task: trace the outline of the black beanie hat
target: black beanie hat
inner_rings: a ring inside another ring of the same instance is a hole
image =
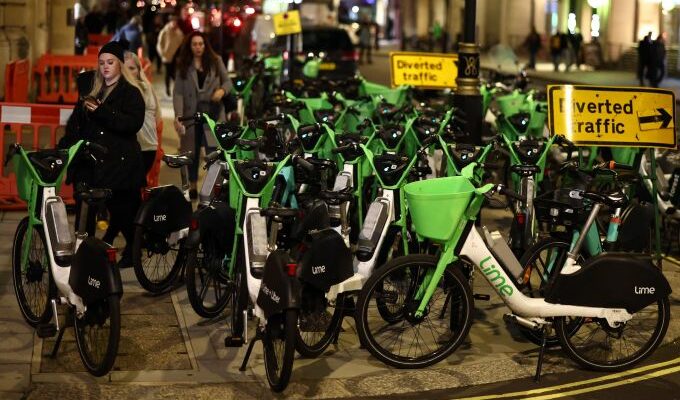
[[[128,47],[128,41],[113,41],[107,43],[103,45],[98,54],[98,56],[104,53],[108,53],[113,55],[117,57],[121,62],[124,62],[124,53]]]

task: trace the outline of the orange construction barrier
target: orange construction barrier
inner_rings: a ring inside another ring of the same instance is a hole
[[[155,158],[153,165],[151,169],[147,175],[147,187],[154,187],[159,186],[159,178],[161,162],[162,158],[164,154],[162,147],[162,136],[163,124],[162,120],[157,123],[157,130],[158,146]]]
[[[68,105],[64,106],[24,103],[14,103],[0,102],[0,125],[3,129],[0,138],[0,149],[2,149],[2,161],[0,165],[0,210],[17,209],[25,209],[26,205],[18,196],[15,177],[12,163],[4,165],[10,143],[19,143],[27,149],[33,150],[55,148],[58,141],[64,134],[66,122],[71,114],[73,107]],[[71,185],[64,185],[61,189],[61,195],[67,203],[73,203],[73,191]]]
[[[78,94],[76,84],[76,76],[83,71],[97,68],[97,55],[59,55],[45,54],[39,58],[36,64],[33,68],[34,84],[36,91],[36,102],[43,103],[75,104],[78,99]]]
[[[29,76],[29,62],[26,58],[20,60],[12,61],[6,65],[5,74],[5,102],[28,102]]]

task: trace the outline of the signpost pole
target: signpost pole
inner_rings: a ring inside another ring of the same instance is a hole
[[[649,151],[650,163],[650,173],[648,177],[651,181],[652,185],[652,202],[654,206],[654,224],[655,252],[655,258],[659,269],[662,269],[662,262],[660,240],[660,222],[659,207],[657,199],[658,193],[657,183],[655,149],[650,147]]]
[[[459,44],[459,53],[457,87],[457,92],[454,98],[454,106],[462,110],[465,114],[466,123],[465,130],[469,136],[469,142],[478,145],[482,144],[481,136],[482,126],[482,97],[479,91],[479,75],[480,65],[479,48],[475,41],[476,19],[476,0],[465,0],[464,29],[463,42]]]

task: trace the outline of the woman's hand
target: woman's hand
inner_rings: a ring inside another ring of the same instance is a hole
[[[186,127],[179,121],[179,117],[176,117],[174,121],[174,126],[177,133],[182,136],[186,133]]]
[[[220,88],[217,88],[213,93],[211,100],[214,102],[219,102],[224,97],[225,93],[226,93],[224,89]]]
[[[98,108],[101,103],[96,99],[93,97],[89,97],[84,100],[84,105],[87,111],[92,112],[93,112]]]

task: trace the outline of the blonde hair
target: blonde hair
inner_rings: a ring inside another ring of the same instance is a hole
[[[138,75],[134,77],[137,81],[140,87],[140,89],[145,96],[146,97],[150,92],[153,97],[156,109],[156,114],[160,116],[160,108],[157,96],[153,90],[152,86],[146,75],[143,71],[140,59],[134,52],[129,51],[125,51],[124,56],[125,60],[132,60],[136,67],[138,71]],[[127,71],[131,74],[129,70]]]
[[[115,58],[119,64],[121,74],[123,79],[143,93],[143,90],[138,81],[132,74],[124,65],[124,63],[117,58]],[[96,97],[99,93],[104,85],[104,79],[101,73],[99,66],[95,70],[95,75],[93,85],[91,90],[88,96]]]

